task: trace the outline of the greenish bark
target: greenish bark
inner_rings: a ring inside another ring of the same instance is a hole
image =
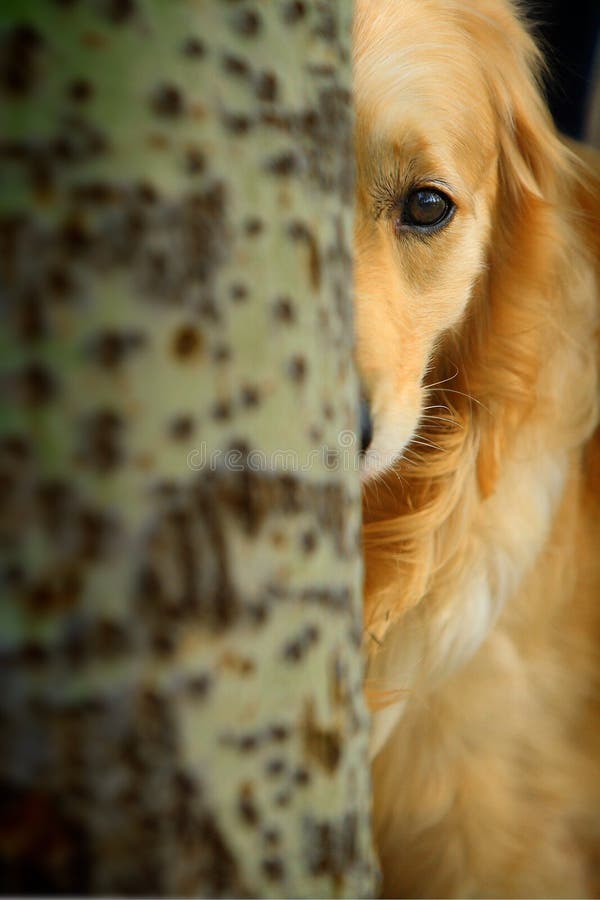
[[[3,0],[0,10],[0,270],[2,282],[0,477],[3,493],[0,529],[0,659],[1,878],[4,891],[229,896],[367,896],[374,890],[369,821],[367,718],[361,692],[360,632],[359,487],[344,433],[353,428],[356,387],[351,363],[350,262],[352,188],[349,41],[351,3],[204,0]]]

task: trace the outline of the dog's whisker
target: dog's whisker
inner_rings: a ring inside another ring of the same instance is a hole
[[[487,406],[478,399],[467,393],[455,389],[443,388],[444,392],[456,394],[464,397],[473,403],[477,404],[489,414],[491,415],[491,412]]]
[[[422,446],[437,450],[443,452],[445,452],[447,448],[443,448],[438,444],[432,441],[426,439],[414,437],[411,441],[411,444]]]
[[[457,427],[461,429],[464,428],[464,423],[460,421],[453,417],[447,417],[432,415],[421,415],[420,421],[426,420],[434,422],[438,422],[452,425]]]
[[[432,389],[448,382],[452,380],[458,376],[459,372],[458,367],[455,372],[451,375],[446,378],[436,382],[432,383],[426,383],[425,386],[428,389]]]

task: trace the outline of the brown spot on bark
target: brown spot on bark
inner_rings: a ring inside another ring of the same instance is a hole
[[[187,696],[194,700],[205,699],[212,685],[212,681],[210,675],[207,673],[202,673],[197,675],[192,676],[185,681],[184,690]]]
[[[188,360],[193,357],[201,354],[204,348],[204,338],[202,332],[191,325],[182,325],[176,332],[172,341],[172,350],[175,357],[180,360]]]
[[[87,204],[100,207],[109,206],[118,202],[124,199],[121,191],[119,187],[106,181],[100,180],[96,180],[74,185],[71,191],[72,199],[77,203]]]
[[[315,35],[330,43],[334,42],[338,36],[338,26],[337,19],[333,10],[328,8],[327,4],[322,4],[317,7],[317,22],[313,30]]]
[[[224,344],[219,344],[213,349],[212,356],[213,360],[218,363],[223,363],[228,362],[231,358],[232,354],[231,349],[228,345]]]
[[[283,879],[285,870],[282,860],[278,858],[269,858],[262,861],[262,870],[267,878],[272,881],[279,881]]]
[[[182,48],[183,54],[189,58],[194,59],[200,59],[205,55],[206,49],[204,42],[196,36],[190,36],[185,41]]]
[[[46,286],[49,294],[58,299],[62,300],[72,295],[74,288],[72,277],[67,269],[60,264],[56,263],[49,268],[46,274]]]
[[[186,149],[185,156],[185,165],[186,169],[189,174],[200,174],[206,169],[206,159],[201,150],[193,146],[191,146]]]
[[[84,508],[79,511],[77,523],[78,534],[77,539],[77,552],[83,560],[94,561],[100,559],[106,553],[110,538],[115,536],[117,529],[117,524],[104,512],[90,508]]]
[[[315,291],[319,290],[321,282],[321,263],[319,249],[317,241],[313,233],[306,224],[300,221],[293,221],[289,227],[289,233],[292,239],[305,242],[308,249],[308,259],[309,279],[311,286]]]
[[[217,505],[214,486],[209,481],[204,483],[200,479],[195,494],[195,504],[197,512],[201,517],[205,534],[209,544],[211,556],[216,565],[215,577],[211,581],[211,587],[202,598],[203,607],[201,611],[214,627],[219,629],[227,627],[233,622],[239,607],[239,600],[236,590],[230,580],[228,564],[228,546],[224,538],[223,525],[215,509]]]
[[[257,35],[261,28],[262,24],[262,20],[258,12],[252,9],[246,9],[234,17],[233,21],[234,29],[239,33],[248,37],[253,37]]]
[[[260,403],[261,393],[258,387],[251,385],[247,385],[242,388],[241,397],[243,406],[250,408],[258,406]]]
[[[274,73],[270,71],[261,72],[257,77],[256,82],[256,94],[259,100],[266,102],[272,102],[276,100],[278,91],[277,79]]]
[[[310,644],[314,644],[319,640],[320,632],[318,626],[311,624],[306,627],[304,635],[306,641]]]
[[[153,635],[151,639],[151,646],[154,653],[158,656],[163,658],[167,658],[173,655],[176,648],[176,644],[174,638],[170,635],[163,632],[160,632]]]
[[[254,216],[247,219],[244,224],[244,230],[248,236],[255,236],[261,233],[264,229],[264,225],[261,219]]]
[[[202,300],[198,305],[197,309],[199,314],[206,319],[212,322],[219,322],[221,318],[220,314],[214,299],[209,297],[209,298]]]
[[[53,375],[47,367],[40,363],[31,363],[21,374],[19,378],[19,387],[23,398],[23,402],[30,406],[40,406],[45,404],[52,400],[55,396],[57,391],[57,385]]]
[[[39,75],[39,53],[44,47],[44,40],[42,35],[30,22],[16,25],[2,36],[0,43],[0,82],[7,93],[19,95],[28,93],[33,87]]]
[[[239,803],[238,808],[240,816],[245,823],[253,827],[257,825],[259,820],[257,809],[252,800],[248,798],[242,798]]]
[[[286,151],[274,157],[267,161],[266,166],[267,170],[278,176],[288,176],[298,171],[298,160],[295,154],[290,151]]]
[[[296,770],[293,775],[293,779],[296,784],[303,787],[309,784],[310,780],[310,774],[307,769],[301,767]]]
[[[35,668],[42,666],[48,662],[50,658],[50,653],[47,647],[40,643],[35,641],[29,641],[21,648],[20,659],[25,666]]]
[[[301,731],[304,750],[306,757],[315,761],[327,772],[331,775],[337,768],[341,758],[341,737],[339,731],[335,728],[323,728],[318,724],[313,700],[308,700],[305,705],[301,727]]]
[[[206,896],[223,897],[249,897],[253,894],[242,881],[234,853],[230,850],[218,826],[216,819],[207,811],[199,817],[196,815],[186,830],[186,837],[197,848],[196,861],[197,873],[192,886],[185,893],[193,893],[193,889],[198,883],[202,884]]]
[[[192,796],[197,796],[201,787],[196,778],[190,772],[179,769],[174,772],[173,779],[174,789],[184,800]]]
[[[9,434],[3,436],[0,440],[0,454],[12,462],[19,462],[28,460],[32,453],[31,446],[28,441],[23,435],[17,434]]]
[[[218,664],[219,669],[231,672],[241,677],[253,674],[256,670],[256,665],[253,659],[241,655],[232,651],[226,651],[219,657]]]
[[[90,248],[92,241],[92,236],[88,226],[84,219],[76,215],[72,215],[65,221],[60,230],[60,240],[62,245],[66,251],[74,256],[80,256],[86,252]]]
[[[301,540],[302,549],[307,555],[313,553],[316,548],[318,542],[317,537],[315,533],[311,531],[308,531],[303,533]]]
[[[120,415],[110,409],[102,409],[90,415],[88,419],[83,426],[83,439],[81,455],[81,462],[85,465],[95,469],[101,473],[106,473],[115,468],[120,464],[123,458],[123,452],[121,444],[123,427],[124,423]]]
[[[307,367],[306,360],[300,356],[295,356],[290,361],[288,365],[288,371],[292,380],[298,383],[302,383],[306,377]]]
[[[281,758],[274,758],[266,762],[265,769],[266,774],[270,777],[276,777],[284,773],[285,767],[285,761]]]
[[[279,320],[286,323],[291,323],[295,321],[296,316],[293,303],[289,297],[279,297],[275,303],[274,310],[275,317]]]
[[[96,336],[92,343],[92,354],[100,365],[109,368],[119,366],[130,352],[143,346],[145,341],[145,336],[140,332],[122,332],[111,329],[107,329]]]
[[[271,109],[263,109],[260,118],[262,123],[269,126],[288,133],[292,130],[293,120],[291,116]]]
[[[244,284],[240,283],[236,283],[231,286],[230,291],[230,295],[232,299],[236,302],[241,302],[247,299],[248,295],[248,288]]]
[[[310,830],[311,836],[309,842],[309,851],[308,855],[310,872],[314,875],[323,875],[330,874],[337,875],[337,863],[333,849],[333,831],[332,826],[328,823],[317,823],[310,820],[306,823],[306,827]]]
[[[222,121],[225,128],[233,134],[240,135],[247,133],[250,130],[252,123],[251,119],[247,116],[240,114],[224,113],[222,116]]]
[[[144,180],[138,182],[135,188],[135,195],[140,201],[149,206],[153,206],[159,199],[159,194],[155,185],[148,181]]]
[[[299,662],[302,658],[305,652],[305,648],[303,644],[300,640],[294,640],[286,643],[283,650],[283,657],[290,662]]]
[[[340,820],[325,822],[316,820],[308,816],[303,823],[305,832],[304,839],[309,871],[314,875],[331,875],[339,890],[342,886],[345,873],[355,864],[357,857],[357,833],[358,821],[355,813],[349,813]]]
[[[270,727],[269,736],[274,742],[279,743],[286,741],[290,736],[290,730],[286,726],[282,725],[274,725]]]
[[[294,24],[302,19],[306,14],[306,3],[301,0],[293,0],[293,2],[289,2],[284,6],[283,15],[284,21],[288,24]]]
[[[264,603],[256,603],[254,604],[249,604],[247,608],[248,616],[252,623],[258,626],[264,623],[268,619],[269,609]]]
[[[181,415],[173,419],[169,427],[169,432],[172,438],[177,441],[181,441],[188,440],[193,434],[195,427],[195,423],[193,417],[186,415]]]
[[[212,417],[217,421],[225,421],[231,419],[232,410],[231,403],[227,401],[219,401],[212,407]]]
[[[131,650],[130,640],[124,627],[123,623],[111,618],[105,617],[98,620],[92,630],[91,641],[91,649],[93,654],[103,659],[113,659]]]
[[[94,91],[93,84],[88,80],[84,78],[78,78],[71,81],[67,87],[67,93],[70,99],[77,103],[84,103],[88,101],[92,98]]]
[[[137,5],[135,0],[104,0],[104,12],[109,20],[117,24],[122,24],[134,16],[137,11]]]
[[[183,94],[180,88],[172,84],[162,84],[156,88],[151,98],[150,103],[151,107],[155,114],[165,117],[175,118],[181,115],[184,110],[184,101]]]
[[[245,77],[249,72],[249,64],[241,58],[230,55],[223,56],[222,64],[225,71],[230,74],[242,77]]]
[[[24,597],[24,605],[29,611],[38,616],[53,615],[72,609],[79,602],[82,586],[81,576],[77,568],[71,564],[58,565],[33,581],[28,588]]]
[[[281,840],[281,835],[279,831],[275,828],[268,828],[263,832],[263,837],[266,843],[272,846],[278,845]]]

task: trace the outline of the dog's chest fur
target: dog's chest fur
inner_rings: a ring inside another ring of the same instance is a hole
[[[451,592],[439,604],[433,595],[428,611],[427,598],[390,632],[379,655],[371,663],[369,675],[383,679],[389,688],[407,688],[404,700],[375,714],[373,732],[376,831],[386,878],[385,895],[481,896],[482,887],[498,896],[560,896],[565,884],[583,897],[590,889],[584,847],[600,797],[590,798],[594,759],[599,749],[590,743],[591,674],[594,666],[593,637],[597,616],[589,599],[598,594],[598,585],[591,592],[596,540],[580,514],[579,459],[564,453],[523,460],[516,449],[494,496],[481,504],[472,522],[467,553]],[[481,832],[491,825],[494,831],[484,840]]]
[[[440,685],[475,655],[489,636],[508,600],[514,597],[528,572],[535,564],[547,540],[557,507],[564,492],[568,466],[567,455],[563,453],[522,461],[516,459],[508,466],[494,495],[482,504],[476,512],[465,542],[467,549],[450,585],[442,577],[442,585],[432,585],[431,594],[390,630],[381,649],[369,662],[368,676],[385,688],[407,690],[407,698]],[[406,699],[386,707],[374,715],[371,744],[372,754],[379,752],[406,706]]]

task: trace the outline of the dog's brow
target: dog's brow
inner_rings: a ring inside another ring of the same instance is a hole
[[[372,182],[371,193],[375,218],[379,218],[384,214],[390,214],[397,207],[399,200],[417,187],[438,187],[447,192],[456,203],[458,191],[451,183],[435,174],[428,168],[424,168],[418,158],[411,158],[405,165],[381,171],[375,175]]]

